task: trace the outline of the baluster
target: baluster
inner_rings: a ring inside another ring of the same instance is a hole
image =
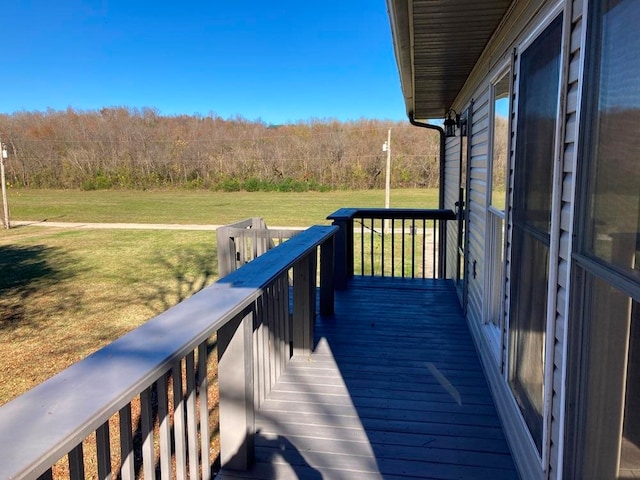
[[[361,270],[360,274],[364,276],[365,269],[364,271],[365,265],[365,251],[364,244],[365,246],[364,239],[364,218],[360,218],[360,226],[361,248]]]
[[[185,413],[184,399],[182,377],[182,360],[177,360],[172,369],[172,382],[174,402],[174,427],[175,447],[176,471],[178,480],[186,480],[187,476],[186,463],[186,436]]]
[[[439,243],[437,227],[437,220],[433,219],[433,255],[432,253],[433,260],[433,267],[432,278],[434,279],[438,277],[436,275],[437,271],[437,255],[436,251]]]
[[[422,278],[425,279],[426,277],[426,257],[427,253],[426,251],[427,245],[426,228],[426,224],[427,220],[423,218],[422,223]]]
[[[206,340],[198,346],[198,363],[199,385],[200,419],[201,450],[202,476],[203,480],[210,480],[211,467],[210,466],[210,441],[209,418],[208,387],[209,389],[207,362],[208,364],[208,340]],[[170,474],[166,476],[162,478],[170,478]]]
[[[121,455],[120,477],[124,480],[134,480],[135,476],[134,461],[134,451],[132,433],[131,404],[127,403],[119,412],[120,447]]]
[[[170,478],[171,472],[171,430],[168,403],[168,378],[166,374],[160,377],[156,383],[157,389],[158,407],[160,450],[160,456],[161,478]]]
[[[391,277],[395,277],[395,218],[392,218],[391,223],[391,263],[392,267],[391,272]]]
[[[152,406],[151,395],[151,386],[142,391],[140,395],[141,413],[142,439],[143,439],[142,450],[144,477],[145,479],[155,479],[155,463],[154,452]]]
[[[405,254],[405,223],[406,219],[402,217],[402,230],[401,245],[402,259],[401,257],[402,263],[402,278],[406,277],[405,276],[405,259],[406,261]]]
[[[371,220],[371,226],[369,234],[370,234],[370,256],[371,272],[371,276],[375,276],[375,263],[374,252],[375,248],[374,248],[375,226],[375,219],[371,217],[370,222]]]
[[[112,477],[110,444],[109,425],[108,421],[96,429],[96,443],[97,455],[98,479],[110,480]]]
[[[412,241],[411,250],[411,260],[412,258],[411,267],[411,278],[415,278],[415,241],[416,233],[415,220],[413,217],[411,220],[411,243]]]
[[[85,479],[83,447],[81,442],[69,452],[68,457],[70,477],[71,480],[83,480]]]
[[[189,475],[190,480],[199,480],[198,451],[198,440],[197,442],[198,429],[196,411],[195,367],[194,351],[192,351],[185,357],[186,361],[186,368],[187,392],[186,396],[187,418],[188,451],[189,463]]]
[[[50,468],[38,477],[38,480],[53,480],[53,476],[52,469]]]

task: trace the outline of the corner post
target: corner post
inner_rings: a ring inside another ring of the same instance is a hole
[[[354,267],[353,250],[353,217],[358,210],[352,209],[342,208],[327,217],[328,219],[333,221],[333,225],[339,227],[335,237],[335,288],[339,290],[345,290],[349,279],[353,278]]]
[[[218,260],[218,274],[219,278],[223,278],[230,273],[236,270],[236,251],[234,238],[230,236],[229,229],[225,227],[217,228],[216,234],[217,238]]]
[[[443,218],[439,220],[439,232],[442,232],[439,236],[439,278],[442,279],[446,278],[446,256],[447,230],[447,226],[448,220]]]
[[[320,245],[320,315],[326,316],[334,314],[334,294],[335,286],[334,277],[335,255],[335,238],[333,235]]]
[[[316,291],[316,258],[317,254],[315,249],[310,253],[295,263],[293,269],[293,355],[310,355],[313,348],[313,330],[315,317]]]
[[[253,345],[252,336],[254,312],[250,310],[241,314],[218,330],[217,337],[218,359],[218,380],[220,395],[219,403],[220,447],[221,467],[233,470],[246,470],[254,463],[254,441],[255,425],[253,363]]]

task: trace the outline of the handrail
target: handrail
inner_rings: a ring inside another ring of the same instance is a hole
[[[354,276],[356,260],[360,263],[360,275],[405,276],[426,278],[429,270],[433,278],[444,278],[446,274],[446,243],[442,241],[446,236],[447,222],[457,219],[453,211],[442,209],[372,208],[342,208],[327,217],[340,229],[336,237],[336,288],[342,289],[346,288],[348,280]],[[432,243],[431,258],[427,255],[428,239]],[[360,241],[356,243],[356,234]]]
[[[198,371],[199,389],[195,388],[195,357],[200,368],[206,365],[207,340],[218,331],[221,454],[223,465],[238,453],[239,440],[229,428],[237,422],[229,414],[228,404],[234,401],[237,378],[238,366],[233,364],[237,324],[269,324],[269,310],[259,306],[274,300],[266,297],[279,282],[288,289],[288,283],[281,281],[283,273],[294,267],[293,352],[306,353],[314,340],[307,324],[312,320],[315,303],[308,292],[315,291],[315,267],[317,246],[321,246],[321,309],[330,314],[333,307],[333,238],[337,229],[329,226],[316,226],[311,228],[137,328],[0,408],[0,473],[3,478],[51,478],[51,465],[69,453],[71,478],[83,478],[82,441],[93,432],[98,432],[98,470],[110,472],[110,460],[104,460],[104,454],[109,448],[108,420],[119,412],[123,426],[123,413],[129,412],[129,433],[121,431],[121,444],[131,444],[131,401],[140,394],[143,415],[147,420],[143,449],[145,476],[153,477],[155,453],[153,449],[150,388],[157,385],[158,392],[167,392],[167,376],[171,371],[174,384],[174,418],[176,435],[173,448],[168,426],[169,412],[160,419],[160,453],[163,478],[168,478],[168,456],[175,449],[179,477],[186,477],[186,454],[188,450],[190,478],[198,478],[198,421],[195,415],[197,391],[205,393],[199,395],[202,477],[209,478],[208,419],[206,372]],[[133,470],[132,452],[123,451],[121,478],[132,478]],[[187,395],[182,397],[181,376],[183,359],[187,366]],[[249,371],[243,380],[246,393],[245,401],[254,404],[247,385],[254,380]],[[247,425],[248,430],[241,435],[244,443],[251,437],[251,425]],[[288,344],[277,353],[290,357]],[[187,440],[176,436],[187,429]],[[179,410],[188,415],[185,427],[183,414],[175,414]],[[240,357],[251,367],[243,352]],[[224,391],[230,382],[230,392]],[[163,403],[166,411],[166,394]]]
[[[341,208],[327,217],[330,220],[352,220],[357,217],[361,217],[381,219],[415,219],[438,220],[455,220],[456,217],[452,210],[446,209],[424,209],[402,208]]]

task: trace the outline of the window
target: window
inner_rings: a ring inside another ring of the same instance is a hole
[[[496,83],[492,85],[493,115],[492,135],[493,137],[492,148],[490,205],[494,206],[498,210],[504,210],[506,194],[506,169],[508,157],[509,131],[509,116],[510,72],[506,72],[500,77]]]
[[[520,56],[519,81],[512,218],[513,224],[511,262],[511,296],[509,334],[509,381],[512,391],[538,450],[542,453],[546,317],[552,186],[559,88],[562,18],[558,16]]]
[[[504,311],[504,263],[505,212],[506,192],[506,174],[509,149],[510,83],[511,76],[509,70],[500,75],[491,87],[492,111],[492,121],[490,129],[492,138],[490,151],[489,186],[490,186],[486,222],[486,253],[485,306],[484,321],[490,328],[485,331],[488,339],[491,343],[497,362],[502,362],[502,340]]]
[[[640,59],[640,38],[636,33],[640,21],[640,2],[632,0],[611,0],[590,3],[587,35],[588,39],[581,137],[579,152],[579,197],[575,227],[578,241],[574,254],[572,308],[569,357],[568,448],[565,465],[566,474],[578,478],[636,478],[640,473],[640,232]]]
[[[606,281],[578,267],[577,284],[583,302],[580,306],[583,322],[580,333],[583,341],[588,347],[578,367],[571,370],[581,373],[581,400],[573,401],[574,404],[583,404],[585,408],[578,412],[574,418],[574,452],[576,463],[567,468],[570,478],[616,479],[636,478],[640,470],[640,304],[622,291],[612,286]]]
[[[640,24],[640,9],[636,1],[606,1],[602,14],[602,25],[598,46],[600,62],[598,77],[593,79],[599,88],[599,94],[592,110],[592,129],[590,147],[593,154],[588,182],[588,200],[585,237],[587,241],[584,252],[636,279],[640,279],[640,260],[638,243],[640,230],[640,117],[640,64],[638,57],[640,42],[636,27]]]

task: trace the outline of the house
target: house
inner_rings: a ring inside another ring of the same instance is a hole
[[[456,279],[460,299],[484,367],[516,463],[523,478],[636,478],[640,471],[640,279],[638,264],[640,217],[640,38],[636,33],[640,20],[640,2],[632,0],[516,1],[435,0],[387,0],[406,113],[415,125],[434,123],[431,119],[445,119],[441,208],[458,210],[459,228],[447,230],[448,276]]]
[[[214,469],[208,364],[214,344],[218,355],[221,478],[285,478],[382,478],[486,478],[583,479],[636,478],[640,473],[640,277],[636,263],[640,225],[640,43],[640,3],[636,0],[513,0],[387,0],[395,49],[408,117],[413,124],[441,132],[441,191],[439,210],[343,208],[330,216],[334,224],[310,228],[0,408],[0,472],[7,478],[53,478],[53,465],[66,455],[70,478],[85,478],[85,464],[96,465],[98,478],[110,478],[115,469],[122,478],[169,476],[174,467],[178,478],[212,478]],[[260,251],[263,237],[251,231],[251,248]],[[243,259],[229,237],[230,258]],[[96,451],[84,451],[83,441],[91,436]],[[444,119],[444,128],[433,125],[433,119]],[[434,278],[423,278],[430,263]]]

